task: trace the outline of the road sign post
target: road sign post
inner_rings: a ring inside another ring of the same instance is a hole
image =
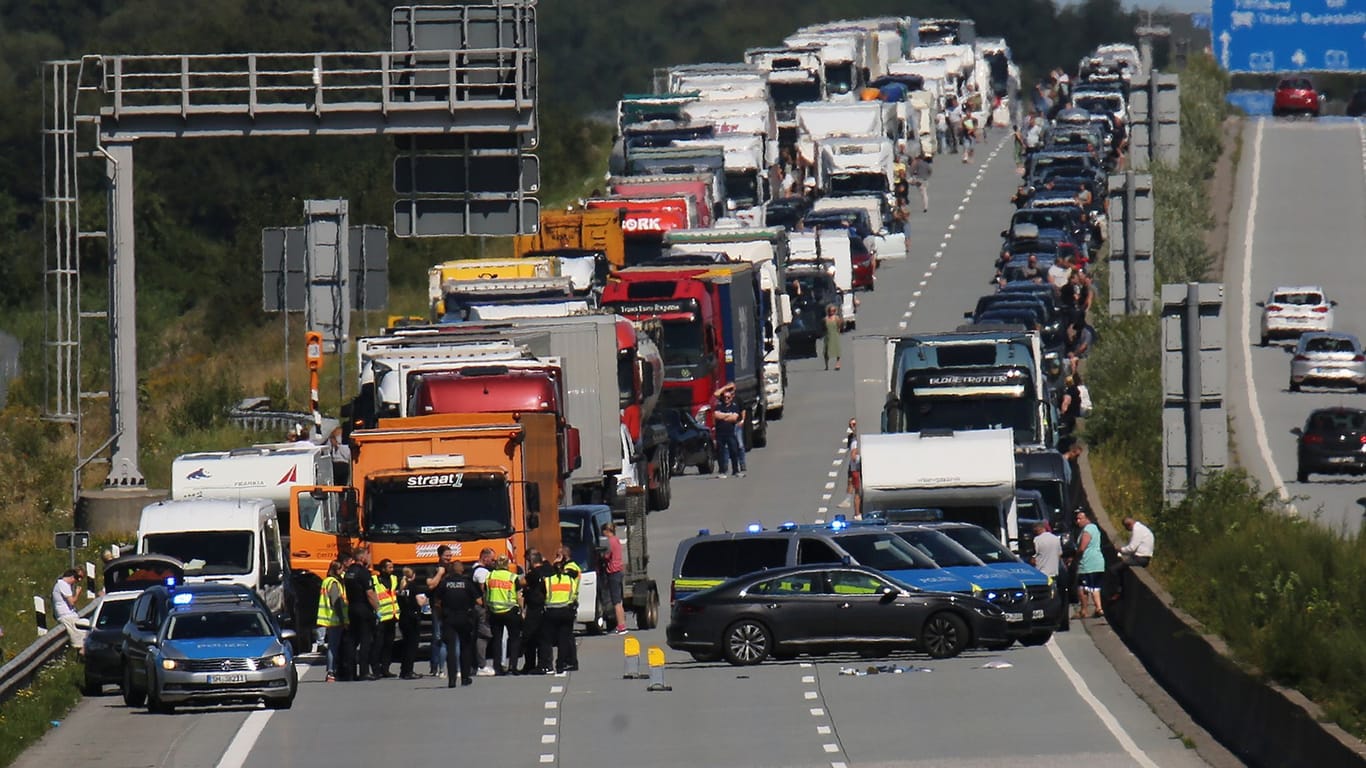
[[[1223,284],[1187,284],[1163,285],[1161,296],[1162,315],[1163,445],[1164,462],[1163,485],[1164,497],[1168,503],[1177,504],[1211,472],[1224,469],[1228,464],[1227,425],[1223,394],[1225,372]]]
[[[69,551],[70,568],[75,568],[76,558],[76,552],[89,546],[90,535],[88,531],[68,531],[54,533],[54,544],[56,549]]]

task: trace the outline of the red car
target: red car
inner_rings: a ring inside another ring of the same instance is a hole
[[[1317,117],[1320,112],[1320,97],[1311,81],[1304,77],[1291,77],[1280,81],[1275,91],[1273,106],[1273,117],[1293,114],[1307,114]]]
[[[856,290],[862,289],[870,291],[874,290],[875,276],[875,260],[864,243],[860,238],[850,236],[852,271],[852,287]]]

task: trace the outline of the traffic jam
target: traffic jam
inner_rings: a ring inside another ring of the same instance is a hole
[[[575,635],[665,629],[668,647],[697,661],[746,665],[832,650],[878,656],[905,651],[945,660],[969,650],[1042,645],[1067,625],[1083,536],[1072,469],[1076,424],[1091,406],[1082,376],[1096,334],[1086,321],[1093,294],[1087,268],[1105,239],[1106,173],[1124,167],[1128,84],[1140,65],[1132,46],[1102,46],[1083,59],[1074,80],[1060,70],[1026,94],[1005,39],[978,37],[972,20],[882,17],[803,26],[777,46],[749,48],[740,62],[671,66],[657,82],[658,93],[623,97],[604,187],[566,210],[543,211],[537,233],[515,237],[512,258],[443,261],[428,269],[428,312],[356,340],[355,394],[337,416],[298,425],[284,441],[182,455],[173,462],[171,498],[142,510],[133,553],[111,558],[84,651],[87,695],[116,684],[127,705],[167,714],[182,706],[238,701],[288,709],[296,698],[304,655],[331,682],[434,676],[454,688],[485,676],[573,673],[578,667]],[[816,357],[859,373],[848,440],[849,497],[838,515],[737,531],[701,531],[679,543],[667,579],[647,565],[646,528],[653,512],[687,518],[674,502],[672,480],[684,475],[747,476],[746,455],[781,435],[791,360]],[[859,307],[883,269],[913,260],[909,223],[928,208],[933,163],[974,162],[974,146],[1013,141],[1022,178],[990,277],[994,287],[949,331],[892,335],[859,325]],[[1040,535],[1059,542],[1059,555],[1035,568]],[[1327,352],[1318,334],[1305,337],[1306,355]]]

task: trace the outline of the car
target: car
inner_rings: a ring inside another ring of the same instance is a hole
[[[1302,334],[1296,345],[1291,364],[1289,390],[1298,392],[1305,383],[1317,383],[1322,385],[1355,387],[1358,392],[1366,393],[1366,358],[1360,341],[1354,335],[1343,333],[1315,333]]]
[[[259,594],[248,586],[230,583],[200,583],[184,584],[176,582],[148,587],[139,595],[123,628],[120,651],[123,659],[123,668],[121,686],[125,704],[130,707],[140,707],[147,699],[150,685],[154,677],[152,666],[162,629],[172,613],[192,606],[197,609],[209,605],[232,606],[250,605],[272,615]],[[295,633],[282,631],[272,617],[272,623],[277,634],[293,637]]]
[[[290,709],[297,693],[298,679],[292,648],[293,630],[280,631],[272,613],[249,601],[230,603],[213,600],[201,603],[192,593],[181,593],[172,598],[177,608],[168,614],[147,657],[146,683],[148,711],[169,714],[180,704],[263,701],[269,709]]]
[[[1366,88],[1362,88],[1355,91],[1347,103],[1345,110],[1345,114],[1350,117],[1360,117],[1366,115]]]
[[[851,236],[849,240],[850,244],[852,269],[852,280],[851,285],[854,290],[864,290],[871,291],[875,290],[875,275],[876,265],[874,257],[861,238]]]
[[[100,696],[106,684],[121,684],[123,679],[122,639],[124,627],[131,613],[135,601],[147,587],[165,584],[168,578],[177,583],[183,579],[183,564],[177,559],[162,555],[142,554],[116,558],[106,563],[103,569],[104,594],[98,599],[93,610],[83,648],[83,693],[88,696]]]
[[[1318,117],[1320,112],[1320,96],[1310,79],[1300,76],[1281,79],[1274,92],[1272,116],[1281,116],[1293,114],[1306,114]]]
[[[1312,411],[1303,428],[1296,427],[1291,432],[1298,436],[1297,457],[1297,481],[1307,483],[1312,473],[1366,475],[1366,410],[1344,407],[1331,407]]]
[[[872,657],[898,650],[918,650],[938,659],[955,657],[968,648],[1006,643],[1004,611],[989,602],[964,595],[920,590],[867,567],[837,564],[821,564],[767,570],[741,576],[675,602],[666,638],[670,648],[690,652],[698,661],[711,661],[724,657],[731,665],[756,665],[770,657],[786,660],[804,652],[857,651]]]
[[[803,196],[793,196],[773,199],[766,204],[766,223],[770,226],[781,226],[790,231],[795,231],[811,206],[809,199]]]
[[[1278,287],[1271,292],[1267,300],[1258,304],[1262,309],[1260,333],[1260,344],[1265,347],[1273,338],[1286,337],[1296,337],[1303,333],[1311,331],[1327,332],[1332,330],[1333,320],[1332,308],[1337,302],[1328,300],[1322,288],[1317,286],[1294,286],[1290,287]]]

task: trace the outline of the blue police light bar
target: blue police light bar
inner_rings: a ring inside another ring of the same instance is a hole
[[[710,530],[705,528],[699,530],[697,535],[702,536],[710,535]]]
[[[835,519],[829,526],[834,530],[840,530],[844,529],[848,527],[848,523],[843,520]]]
[[[176,576],[167,576],[164,583],[168,586],[176,586]]]
[[[180,593],[173,596],[172,601],[175,605],[187,605],[191,603],[193,599],[193,593]]]
[[[750,533],[757,533],[763,531],[763,527],[758,523],[752,523],[747,526],[746,530]]]
[[[797,529],[797,523],[793,521],[786,521],[778,526],[779,530],[788,531]]]

